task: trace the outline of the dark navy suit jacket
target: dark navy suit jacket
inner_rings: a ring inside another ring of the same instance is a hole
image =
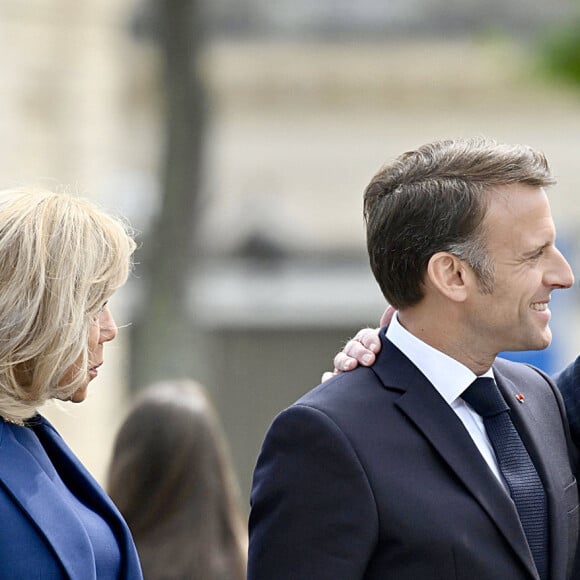
[[[275,419],[267,434],[255,471],[251,500],[248,580],[532,580],[538,577],[513,503],[485,462],[459,418],[411,361],[386,339],[381,332],[383,346],[375,366],[341,374],[311,391]],[[561,398],[554,384],[544,374],[528,366],[498,359],[494,365],[496,379],[546,488],[549,503],[550,549],[550,580],[573,579],[572,566],[578,538],[578,494],[574,472],[575,461]],[[524,394],[524,404],[518,402],[517,395]]]
[[[56,486],[34,459],[15,438],[9,425],[0,420],[0,577],[4,580],[96,580],[96,574],[92,546],[84,528]],[[128,528],[119,512],[99,485],[82,465],[48,421],[38,415],[32,422],[33,428],[46,450],[60,476],[79,498],[98,513],[109,523],[118,541],[122,559],[121,580],[142,580],[142,575],[135,547]]]

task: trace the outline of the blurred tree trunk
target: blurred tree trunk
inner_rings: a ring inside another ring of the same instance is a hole
[[[156,0],[153,24],[161,52],[163,73],[161,90],[164,97],[164,113],[165,138],[161,162],[161,198],[160,211],[152,227],[144,237],[143,248],[136,259],[141,262],[137,270],[144,290],[132,335],[131,385],[139,389],[158,378],[192,376],[192,319],[188,302],[188,286],[192,278],[195,255],[193,244],[196,230],[198,201],[201,181],[206,113],[206,99],[200,75],[199,59],[201,54],[203,25],[200,0]]]

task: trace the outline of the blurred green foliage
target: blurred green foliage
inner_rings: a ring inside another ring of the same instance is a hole
[[[564,26],[549,33],[541,44],[540,51],[540,61],[545,72],[580,88],[580,17],[576,17]]]

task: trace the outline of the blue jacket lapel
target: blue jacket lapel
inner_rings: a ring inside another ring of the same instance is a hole
[[[96,580],[96,571],[94,565],[88,567],[87,562],[93,562],[92,547],[84,528],[78,519],[65,503],[59,490],[33,458],[12,435],[4,423],[0,421],[0,453],[2,457],[0,464],[0,479],[24,512],[30,516],[31,521],[35,522],[39,531],[51,545],[71,580]],[[84,553],[88,557],[78,557]]]
[[[59,471],[67,481],[72,481],[75,489],[81,499],[103,516],[112,528],[118,540],[123,562],[122,578],[133,580],[138,580],[142,577],[137,552],[130,532],[122,516],[112,501],[93,477],[72,452],[48,420],[41,416],[41,423],[33,428],[43,444],[48,450]]]

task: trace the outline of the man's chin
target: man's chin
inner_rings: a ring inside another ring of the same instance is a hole
[[[518,351],[539,351],[544,350],[550,346],[552,339],[551,333],[547,333],[542,336],[538,336],[537,340],[533,341],[527,341],[522,347],[517,349]],[[510,349],[515,351],[516,349]],[[505,350],[511,350],[507,349]]]
[[[513,352],[536,351],[544,350],[549,347],[552,341],[552,332],[548,329],[541,333],[536,332],[534,335],[529,335],[516,345],[515,346],[516,340],[513,340],[511,345],[507,344],[498,352]]]
[[[552,334],[550,329],[548,328],[547,327],[543,335],[540,339],[539,342],[539,346],[535,349],[538,350],[543,350],[549,347],[552,341]]]

